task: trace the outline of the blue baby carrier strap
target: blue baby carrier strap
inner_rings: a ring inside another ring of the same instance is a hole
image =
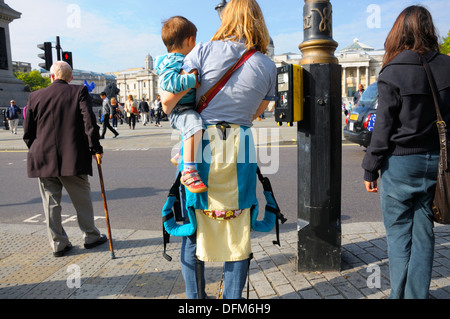
[[[257,169],[257,173],[259,181],[261,182],[266,200],[265,213],[264,219],[261,221],[257,220],[258,215],[258,211],[252,212],[251,217],[251,224],[253,230],[261,232],[270,232],[275,224],[276,230],[276,241],[273,241],[273,244],[276,245],[281,246],[279,235],[279,223],[280,221],[283,225],[287,220],[282,213],[276,200],[273,191],[269,178],[263,176],[259,167]]]
[[[170,242],[170,236],[192,236],[196,231],[197,226],[196,222],[195,211],[191,207],[187,207],[188,218],[190,222],[180,226],[177,222],[184,221],[186,220],[182,216],[181,201],[180,197],[181,173],[180,171],[177,177],[169,192],[167,200],[162,211],[162,218],[163,238],[164,246],[163,257],[170,262],[173,258],[166,253],[167,244]]]

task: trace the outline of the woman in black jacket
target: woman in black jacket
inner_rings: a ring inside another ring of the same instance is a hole
[[[431,208],[435,190],[439,153],[439,143],[436,122],[437,118],[430,86],[420,59],[422,55],[429,63],[441,97],[440,111],[446,123],[450,123],[450,57],[438,53],[438,40],[431,16],[428,10],[420,6],[410,6],[400,14],[386,40],[384,63],[378,82],[379,100],[376,122],[371,142],[362,164],[365,171],[364,178],[367,192],[378,192],[377,181],[381,169],[380,199],[387,239],[390,270],[391,298],[428,298],[434,251],[434,239],[432,213]]]

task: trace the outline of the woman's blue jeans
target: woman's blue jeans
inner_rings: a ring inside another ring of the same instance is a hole
[[[181,256],[181,269],[185,281],[186,291],[186,295],[188,299],[198,299],[201,297],[206,298],[204,271],[204,262],[196,260],[196,235],[188,237],[183,237],[182,241]],[[223,299],[242,299],[242,294],[246,281],[248,270],[249,260],[242,260],[244,261],[230,262],[225,262],[224,267],[224,284]],[[199,295],[198,286],[198,282],[201,290]],[[197,267],[200,267],[198,272]]]
[[[438,152],[420,154],[403,156],[391,156],[384,161],[381,173],[381,185],[380,189],[381,205],[388,247],[391,292],[390,299],[429,299],[429,289],[431,278],[435,242],[433,228],[434,226],[431,207],[434,196],[439,156]]]

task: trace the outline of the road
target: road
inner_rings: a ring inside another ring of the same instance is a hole
[[[161,230],[161,209],[166,199],[169,189],[175,178],[175,168],[169,161],[171,148],[160,148],[120,150],[106,149],[102,167],[112,228],[126,229]],[[20,224],[25,223],[35,224],[45,222],[37,180],[27,178],[26,167],[26,151],[17,150],[8,152],[0,150],[0,179],[1,183],[0,196],[0,223]],[[360,164],[365,153],[362,148],[352,144],[343,144],[342,192],[342,223],[367,222],[381,221],[379,196],[365,192],[362,180],[363,174]],[[288,143],[276,149],[279,153],[279,162],[276,174],[267,174],[271,181],[278,202],[288,222],[283,227],[295,227],[297,222],[297,147]],[[97,169],[94,165],[94,176],[90,178],[95,212],[99,225],[104,226],[104,210]],[[64,225],[76,226],[75,212],[68,196],[64,191],[62,200]],[[258,184],[258,195],[260,203],[264,203],[262,188]]]

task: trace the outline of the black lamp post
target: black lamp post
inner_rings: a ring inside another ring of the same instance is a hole
[[[227,1],[226,0],[222,0],[221,3],[218,4],[215,8],[216,12],[217,11],[219,15],[220,18],[221,16],[221,14],[223,10],[226,6],[227,5]]]
[[[340,270],[341,264],[341,213],[342,145],[341,136],[342,132],[341,93],[341,68],[334,53],[338,45],[332,38],[332,8],[330,0],[305,0],[303,25],[304,33],[304,41],[299,47],[303,54],[301,62],[304,72],[304,120],[298,124],[298,154],[299,158],[298,175],[298,233],[299,237],[298,248],[298,271],[319,271]]]

